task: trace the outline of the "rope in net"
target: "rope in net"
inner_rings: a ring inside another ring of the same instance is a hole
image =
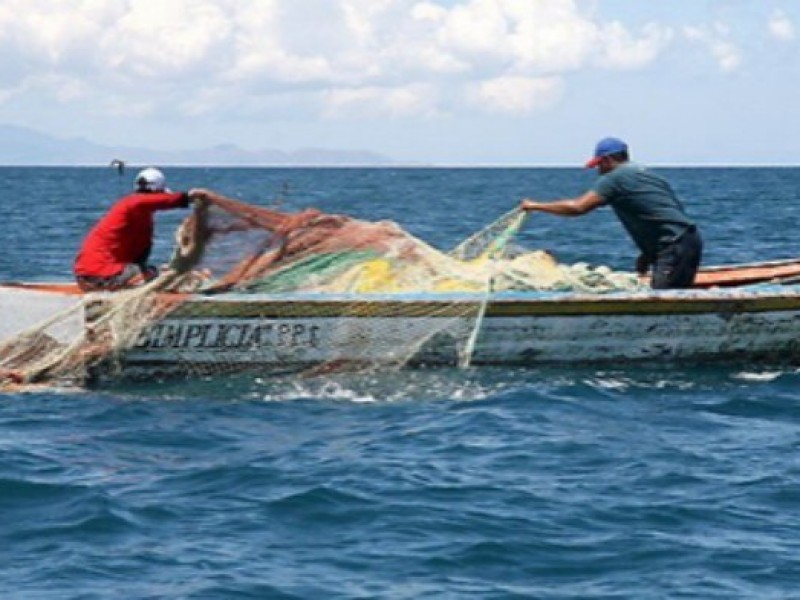
[[[510,211],[445,254],[388,221],[371,222],[311,209],[288,214],[212,194],[207,201],[197,202],[193,211],[176,230],[176,247],[168,266],[158,278],[141,287],[117,292],[87,294],[70,308],[0,343],[0,385],[13,386],[57,382],[84,384],[98,376],[114,378],[131,372],[132,358],[145,352],[148,372],[214,375],[249,369],[299,371],[312,375],[341,370],[382,369],[440,361],[469,366],[486,308],[493,293],[514,290],[570,290],[597,293],[641,287],[635,275],[581,265],[560,265],[550,253],[524,250],[511,244],[523,221],[520,211]],[[79,332],[66,339],[55,331],[76,317],[83,320]],[[315,323],[301,328],[300,316]]]

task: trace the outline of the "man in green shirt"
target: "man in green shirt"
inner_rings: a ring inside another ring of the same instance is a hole
[[[586,164],[586,168],[597,168],[600,175],[593,189],[577,198],[543,202],[526,199],[521,202],[520,209],[527,211],[538,211],[561,216],[579,216],[609,204],[641,252],[636,264],[636,271],[644,276],[652,266],[651,287],[655,289],[686,288],[691,286],[700,264],[702,253],[702,240],[696,225],[686,214],[681,203],[668,182],[645,167],[629,161],[628,145],[616,138],[605,138],[596,145],[594,157]]]

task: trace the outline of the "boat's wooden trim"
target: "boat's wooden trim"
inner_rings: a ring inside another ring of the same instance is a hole
[[[730,287],[790,279],[800,277],[800,259],[789,260],[715,267],[708,267],[698,272],[694,284],[694,288],[725,287]]]
[[[84,295],[84,292],[75,283],[53,282],[3,282],[0,287],[53,293],[65,295]]]
[[[700,271],[707,272],[734,271],[745,269],[771,267],[780,267],[792,265],[800,266],[800,257],[794,257],[790,258],[773,260],[742,263],[734,263],[718,265],[706,266],[702,267]]]
[[[689,295],[683,296],[650,294],[645,296],[613,297],[592,296],[558,297],[538,299],[493,299],[487,308],[486,315],[490,317],[596,315],[639,315],[716,313],[726,314],[800,310],[800,292],[776,294],[744,294],[726,297]],[[234,318],[344,318],[469,317],[477,313],[482,299],[477,296],[473,299],[412,300],[402,301],[387,299],[365,300],[348,299],[336,300],[281,299],[190,301],[176,308],[172,316],[176,318]]]
[[[544,302],[522,302],[489,304],[487,315],[500,317],[529,315],[533,316],[648,315],[729,314],[744,313],[777,312],[800,310],[800,296],[774,295],[776,296],[757,296],[734,298],[662,298],[655,296],[649,296],[645,298],[630,298],[575,300]]]

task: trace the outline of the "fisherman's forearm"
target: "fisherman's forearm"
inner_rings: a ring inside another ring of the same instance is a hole
[[[540,202],[527,199],[522,201],[520,208],[528,212],[533,211],[544,212],[550,214],[569,217],[582,215],[585,211],[580,206],[577,199],[565,199],[546,202]]]

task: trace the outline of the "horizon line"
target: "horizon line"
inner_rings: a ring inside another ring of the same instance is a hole
[[[250,169],[273,168],[289,168],[293,169],[316,168],[400,169],[526,169],[547,168],[587,170],[582,164],[556,163],[433,163],[398,162],[396,163],[345,163],[341,164],[323,163],[310,163],[306,164],[290,163],[286,164],[274,163],[257,164],[245,163],[160,163],[156,166],[163,168],[233,168]],[[772,163],[767,162],[705,163],[696,163],[644,162],[647,166],[661,168],[800,168],[800,162]],[[113,168],[108,164],[88,163],[0,163],[0,168]],[[127,167],[136,168],[151,165],[151,163],[127,162]]]

